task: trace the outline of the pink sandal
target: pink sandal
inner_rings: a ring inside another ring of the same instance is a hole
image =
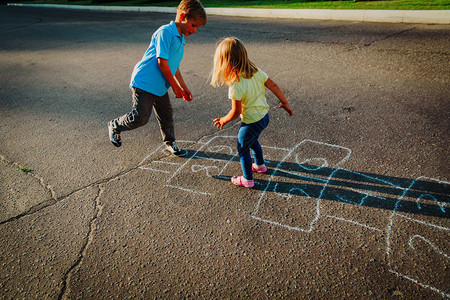
[[[252,171],[255,172],[259,173],[264,174],[267,172],[267,168],[264,164],[262,165],[258,165],[254,163],[252,165]]]
[[[250,188],[254,187],[254,180],[247,180],[242,176],[234,176],[231,178],[231,182],[236,185],[241,186],[248,188]]]

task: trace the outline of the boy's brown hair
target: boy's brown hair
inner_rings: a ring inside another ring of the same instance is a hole
[[[200,1],[196,0],[182,0],[176,9],[178,14],[184,13],[187,19],[194,19],[198,21],[202,21],[204,26],[205,24],[206,26],[207,20],[206,13]]]

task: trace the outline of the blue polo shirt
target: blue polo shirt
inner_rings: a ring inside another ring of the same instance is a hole
[[[136,87],[157,96],[162,96],[167,92],[170,87],[169,82],[165,79],[158,66],[158,58],[167,59],[172,75],[175,75],[178,68],[183,57],[185,41],[184,37],[180,35],[174,22],[173,21],[169,24],[161,26],[152,36],[151,42],[142,59],[135,65],[131,78],[130,87]]]

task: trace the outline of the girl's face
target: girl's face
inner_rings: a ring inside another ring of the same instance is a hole
[[[182,34],[186,36],[190,36],[192,34],[196,33],[197,29],[204,24],[202,23],[204,22],[194,19],[188,19],[183,15],[185,14],[181,14],[180,19],[180,30]]]

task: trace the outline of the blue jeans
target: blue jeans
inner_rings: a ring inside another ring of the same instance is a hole
[[[262,119],[254,123],[248,124],[242,123],[238,132],[237,150],[240,158],[240,162],[243,170],[243,175],[245,179],[249,180],[253,180],[252,165],[252,158],[250,152],[251,149],[256,164],[260,165],[264,164],[263,152],[260,144],[258,140],[260,133],[266,128],[269,123],[269,114],[266,114]]]

